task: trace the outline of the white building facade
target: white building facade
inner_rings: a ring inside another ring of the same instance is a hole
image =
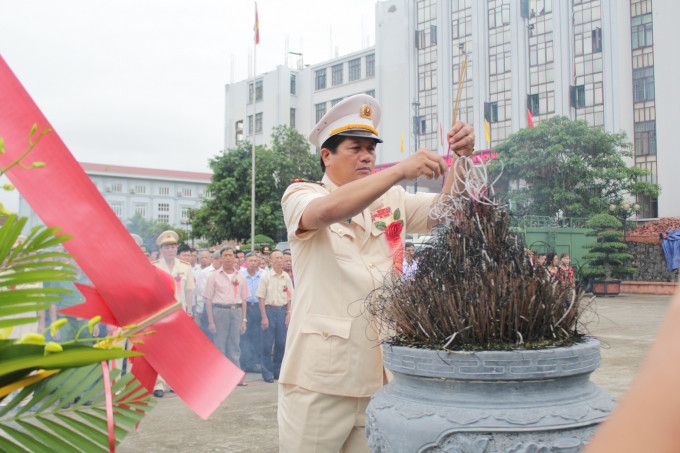
[[[441,143],[440,124],[444,132],[450,128],[461,66],[467,54],[468,65],[461,96],[459,117],[476,127],[476,149],[481,150],[493,147],[521,128],[528,127],[528,109],[532,112],[534,124],[556,115],[585,120],[592,126],[601,126],[610,132],[626,131],[635,148],[635,159],[629,163],[652,171],[649,181],[662,185],[662,193],[657,201],[648,197],[637,200],[648,207],[640,218],[680,217],[680,205],[674,199],[680,192],[680,183],[671,173],[680,166],[680,156],[673,150],[671,121],[678,109],[680,92],[673,88],[672,77],[677,73],[678,59],[671,56],[680,33],[673,18],[680,17],[680,2],[653,0],[388,0],[376,3],[376,95],[384,112],[379,131],[385,143],[379,147],[378,163],[397,162],[406,156],[398,151],[402,131],[411,151],[423,146],[447,154]],[[485,142],[484,117],[490,122],[491,143]]]
[[[257,76],[254,83],[252,79],[225,86],[225,150],[236,147],[241,140],[255,141],[256,145],[270,145],[273,128],[282,125],[292,126],[306,137],[324,113],[339,101],[351,95],[363,93],[375,96],[375,48],[370,48],[321,63],[296,69],[281,65],[274,70]]]
[[[81,163],[82,167],[123,224],[139,213],[144,219],[165,222],[183,229],[190,229],[190,212],[200,207],[204,200],[210,197],[207,187],[213,174],[205,173],[151,169],[99,164]],[[27,202],[20,195],[19,202],[19,216],[29,218],[24,230],[24,233],[43,223]]]

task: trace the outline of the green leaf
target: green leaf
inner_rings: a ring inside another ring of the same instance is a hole
[[[5,144],[4,139],[0,137],[0,154],[5,154]]]
[[[84,411],[76,411],[75,413],[89,423],[99,429],[106,432],[108,431],[108,426],[106,418],[103,419],[92,414]],[[124,439],[128,433],[128,432],[116,424],[114,427],[114,436],[118,439]]]
[[[81,450],[88,452],[97,452],[108,453],[108,450],[103,449],[76,432],[51,420],[41,417],[37,417],[38,420],[54,432]],[[108,444],[108,436],[104,436],[107,440],[107,446]]]
[[[9,440],[3,437],[0,437],[0,450],[4,452],[11,453],[31,453],[19,446],[13,443]]]
[[[8,434],[13,438],[28,448],[33,452],[38,453],[58,453],[58,452],[43,444],[29,435],[25,433],[0,423],[0,428]]]
[[[80,453],[77,449],[67,443],[59,438],[43,429],[29,423],[17,419],[17,424],[29,433],[47,445],[54,448],[61,453],[61,452],[70,453]]]
[[[398,208],[394,211],[393,215],[393,219],[396,221],[400,220],[401,216],[401,213],[399,208]]]
[[[105,434],[98,430],[86,424],[72,418],[66,416],[62,414],[56,414],[56,418],[72,427],[75,430],[83,435],[88,437],[101,445],[108,448],[108,434]]]
[[[378,221],[374,222],[375,226],[377,226],[375,227],[382,231],[383,230],[385,230],[387,226],[384,221]]]

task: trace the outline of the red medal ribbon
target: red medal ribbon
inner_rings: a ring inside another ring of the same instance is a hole
[[[79,164],[55,131],[45,135],[21,163],[29,167],[34,162],[45,162],[45,167],[28,169],[16,165],[5,174],[47,227],[62,227],[62,234],[74,235],[64,245],[93,284],[85,304],[74,307],[86,319],[100,314],[105,306],[109,321],[116,321],[114,325],[123,326],[140,323],[176,303],[174,296]],[[156,373],[160,373],[169,385],[200,417],[206,419],[234,389],[245,374],[223,356],[186,313],[180,310],[165,317],[144,330],[157,332],[144,337],[144,343],[136,348],[146,356],[136,361],[135,375],[152,392]],[[34,123],[41,132],[48,122],[4,60],[0,56],[0,135],[5,141],[5,154],[0,154],[0,165],[4,168],[19,158],[29,148],[28,137]]]
[[[103,372],[103,376],[105,393],[105,399],[107,419],[108,436],[110,453],[115,453],[115,441],[114,426],[113,409],[112,398],[111,385],[108,367],[105,361],[102,361],[101,364]]]

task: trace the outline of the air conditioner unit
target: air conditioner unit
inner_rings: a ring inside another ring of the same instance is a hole
[[[107,191],[105,192],[110,192],[112,191],[112,187],[111,186],[107,186],[105,190]]]
[[[136,190],[135,188],[131,188],[130,191],[131,194],[136,194]]]
[[[177,195],[178,197],[182,197],[183,195],[181,190],[179,190],[178,192],[177,190]]]
[[[205,198],[205,197],[204,193],[199,193],[199,198]]]

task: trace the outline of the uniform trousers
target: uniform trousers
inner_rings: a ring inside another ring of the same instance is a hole
[[[214,336],[214,344],[226,357],[230,361],[237,366],[239,365],[240,351],[240,332],[243,319],[242,309],[240,303],[235,309],[230,305],[223,305],[213,304],[212,309],[213,319],[216,329]]]
[[[256,365],[259,365],[261,361],[261,337],[262,333],[261,324],[262,319],[260,310],[259,303],[248,303],[246,316],[247,322],[247,328],[245,334],[241,336],[240,348],[241,352],[240,364],[243,371],[254,371]]]
[[[262,345],[261,352],[261,366],[263,378],[268,379],[280,374],[281,365],[285,350],[287,327],[285,326],[286,310],[286,305],[280,308],[267,305],[265,309],[269,324],[268,328],[262,332],[261,341]],[[274,349],[272,362],[272,345]]]
[[[278,399],[279,453],[369,453],[365,431],[366,409],[371,397],[350,397],[324,394],[307,390],[295,385],[279,384]]]

